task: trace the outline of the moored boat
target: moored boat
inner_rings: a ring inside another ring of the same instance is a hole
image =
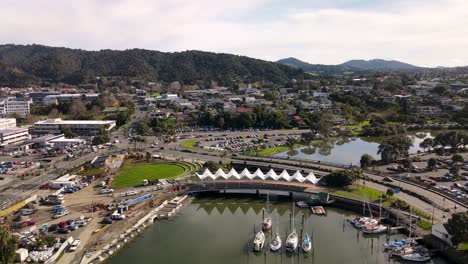
[[[286,242],[286,248],[287,252],[295,252],[297,248],[298,244],[298,236],[295,229],[293,229],[293,230],[288,236]]]
[[[303,238],[302,244],[302,248],[305,253],[306,251],[306,253],[310,251],[312,247],[311,239],[309,235],[309,234],[306,233]]]
[[[409,254],[401,256],[402,259],[404,260],[416,262],[425,262],[430,260],[431,258],[428,254],[414,253],[410,254]]]
[[[275,234],[272,239],[270,245],[270,249],[275,252],[281,249],[282,245],[281,237],[280,237],[278,233],[275,233]]]
[[[300,208],[308,208],[309,206],[309,204],[307,202],[303,201],[298,201],[297,203],[296,201],[296,206],[298,206]]]
[[[254,246],[253,250],[257,252],[261,251],[263,248],[265,240],[265,233],[264,235],[263,231],[260,231],[256,233],[253,244]]]
[[[383,225],[377,224],[370,224],[362,227],[362,229],[363,233],[370,234],[378,234],[385,233],[388,229],[388,227]]]

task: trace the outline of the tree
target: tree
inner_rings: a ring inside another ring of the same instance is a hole
[[[312,132],[305,132],[301,134],[301,138],[304,144],[309,148],[310,148],[310,143],[311,145],[312,140],[314,140],[315,136],[316,135]]]
[[[16,256],[15,249],[15,241],[11,234],[10,230],[6,226],[2,224],[1,226],[0,224],[0,263],[3,264],[7,264],[14,263],[15,257]]]
[[[70,106],[68,113],[74,118],[79,118],[85,114],[87,110],[85,105],[84,104],[80,99],[76,99],[75,101],[74,99]]]
[[[436,167],[437,163],[437,160],[434,158],[430,158],[428,161],[428,165],[427,167],[432,170]]]
[[[460,243],[460,242],[464,242],[468,241],[468,211],[466,212],[461,212],[453,214],[451,218],[448,221],[446,226],[447,230],[452,236],[451,241],[452,239],[452,243],[456,245]]]
[[[209,169],[211,172],[215,172],[220,168],[220,164],[216,162],[212,161],[208,161],[204,163],[204,167],[205,169]]]
[[[32,125],[36,122],[36,117],[32,114],[28,114],[26,117],[27,124]]]
[[[424,152],[427,148],[430,153],[431,146],[432,148],[434,144],[434,139],[430,138],[427,138],[423,140],[419,145],[420,148],[424,149]]]
[[[456,165],[456,163],[463,162],[464,159],[463,158],[460,154],[455,154],[452,156],[452,160]]]
[[[65,138],[74,138],[78,136],[76,133],[74,133],[70,127],[62,127],[61,129],[61,133],[64,134]]]
[[[58,109],[54,108],[49,112],[48,117],[52,119],[61,118],[63,115]]]
[[[386,192],[386,195],[389,196],[393,196],[394,194],[394,189],[392,188],[388,188]]]
[[[332,113],[328,112],[324,112],[320,117],[318,124],[318,130],[322,135],[327,136],[328,136],[333,126],[333,122],[332,121],[335,117]]]
[[[335,171],[326,176],[325,181],[327,186],[336,187],[340,188],[348,186],[352,184],[359,178],[363,176],[362,170],[359,168],[354,168],[350,169]]]
[[[363,154],[361,157],[360,162],[361,168],[366,168],[370,166],[374,161],[374,159],[371,155],[367,154]]]
[[[409,156],[409,148],[413,145],[412,141],[409,137],[405,136],[395,136],[383,142],[379,145],[377,153],[381,155],[382,161],[389,163],[393,162],[400,158],[407,157]]]
[[[110,137],[108,131],[104,129],[101,129],[97,135],[93,137],[92,142],[93,145],[98,145],[106,143],[110,141]]]
[[[152,157],[150,152],[146,152],[145,156],[146,162],[149,162],[151,160],[151,156]]]
[[[297,145],[297,140],[294,138],[291,137],[287,138],[285,145],[290,149],[288,150],[292,150],[290,151],[294,150],[296,143]]]

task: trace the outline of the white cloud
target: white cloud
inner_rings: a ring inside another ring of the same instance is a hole
[[[82,0],[78,1],[14,0],[0,0],[1,5],[0,42],[25,44],[38,43],[48,45],[90,49],[112,49],[143,48],[167,51],[177,51],[193,49],[239,54],[271,60],[292,56],[314,63],[336,64],[351,59],[370,59],[374,58],[397,59],[422,66],[455,65],[468,65],[468,2],[463,0],[393,1],[373,6],[340,8],[329,5],[325,7],[295,9],[293,1],[277,14],[270,14],[265,19],[262,13],[271,11],[267,6],[275,0],[238,0],[234,1],[202,0],[195,1],[187,0],[156,1],[146,0]]]

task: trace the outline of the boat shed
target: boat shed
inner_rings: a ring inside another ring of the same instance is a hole
[[[445,224],[434,224],[432,227],[431,232],[432,230],[431,234],[436,237],[443,241],[448,245],[452,246],[452,244],[451,237],[452,237],[445,226]]]
[[[67,174],[50,182],[49,183],[49,187],[52,189],[60,189],[64,187],[71,187],[75,185],[76,185],[76,181],[77,175],[71,175]]]

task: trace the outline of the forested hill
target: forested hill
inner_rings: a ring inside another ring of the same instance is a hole
[[[246,82],[265,81],[276,83],[283,83],[291,79],[300,79],[304,76],[302,70],[271,62],[255,59],[249,57],[198,51],[190,51],[171,53],[138,49],[119,51],[113,50],[87,51],[75,49],[50,47],[39,45],[12,45],[0,45],[0,85],[15,87],[44,82],[53,83],[63,82],[69,84],[78,84],[92,81],[97,77],[108,76],[166,82],[181,81],[186,84],[191,84],[200,81],[217,81],[221,85],[230,85],[240,81]]]

